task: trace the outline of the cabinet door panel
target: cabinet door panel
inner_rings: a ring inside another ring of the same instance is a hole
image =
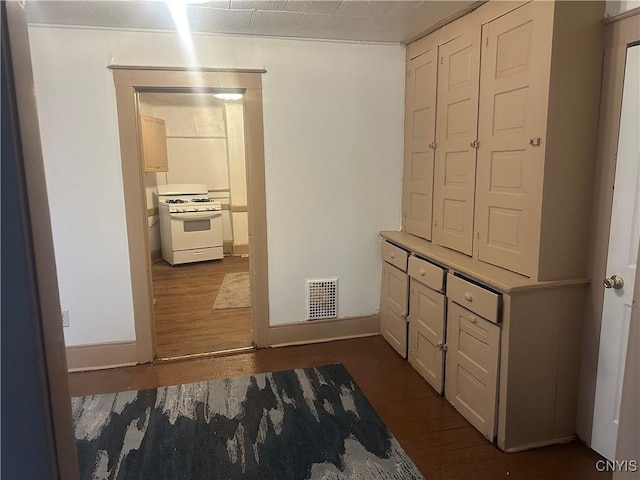
[[[531,275],[535,247],[534,243],[539,231],[535,222],[539,222],[544,154],[543,135],[545,131],[550,53],[548,23],[537,17],[538,11],[531,3],[483,26],[480,113],[476,208],[477,250],[479,259],[524,275]],[[536,137],[541,139],[541,146],[530,145],[530,139],[536,144]]]
[[[381,332],[383,336],[398,353],[405,358],[407,354],[407,325],[408,277],[406,273],[383,261],[381,293]]]
[[[493,442],[496,432],[497,388],[500,335],[499,327],[463,308],[449,300],[447,320],[447,354],[445,396],[461,414],[489,440]]]
[[[403,206],[404,228],[407,232],[426,239],[431,240],[434,150],[429,146],[434,142],[435,134],[437,66],[435,48],[410,61],[408,67],[406,86],[405,150],[403,180]]]
[[[411,282],[410,305],[409,338],[409,361],[412,365],[431,385],[438,393],[442,394],[444,385],[444,352],[442,346],[444,342],[445,324],[445,296],[434,291],[412,278]]]
[[[469,255],[472,254],[476,159],[476,149],[473,145],[477,138],[479,71],[479,58],[480,28],[473,32],[463,35],[439,48],[438,97],[437,109],[438,113],[434,192],[434,221],[433,238],[434,242]]]

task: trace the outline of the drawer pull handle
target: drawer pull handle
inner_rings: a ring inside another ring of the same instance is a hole
[[[468,320],[469,320],[470,323],[475,324],[477,323],[477,320],[475,316],[469,316]]]
[[[401,315],[401,319],[404,320],[408,319],[407,318],[407,314],[405,313]]]
[[[470,292],[466,292],[465,294],[464,292],[464,297],[466,301],[472,302],[473,300],[473,296]]]
[[[425,271],[424,269],[420,269],[419,273],[421,276],[425,276]]]
[[[395,258],[395,254],[394,252],[390,252],[390,258],[393,258],[391,259]]]

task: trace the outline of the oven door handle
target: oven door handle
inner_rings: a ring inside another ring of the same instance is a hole
[[[201,212],[172,212],[171,215],[172,218],[185,220],[202,219],[212,218],[216,216],[220,216],[222,211],[203,211]]]

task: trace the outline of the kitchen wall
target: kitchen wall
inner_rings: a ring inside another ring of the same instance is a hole
[[[30,26],[29,30],[62,306],[70,311],[70,327],[65,329],[67,345],[134,339],[135,338],[115,97],[110,64],[131,65],[264,68],[263,85],[270,317],[272,325],[304,320],[304,278],[339,276],[339,316],[371,315],[379,310],[380,264],[378,230],[401,227],[401,182],[403,141],[404,53],[403,46],[204,35],[194,36],[192,55],[175,34]]]
[[[630,10],[634,8],[640,7],[640,0],[606,0],[605,14],[610,17],[611,17]]]
[[[230,209],[230,196],[244,198],[242,205],[246,206],[246,186],[244,158],[243,108],[240,103],[224,103],[219,106],[176,106],[139,104],[141,113],[165,120],[168,163],[168,172],[152,173],[145,173],[145,184],[147,196],[147,208],[157,208],[157,185],[181,183],[204,183],[210,191],[210,196],[218,199],[223,206],[222,216],[223,224],[223,239],[225,243],[225,253],[232,253],[232,245],[248,245],[247,213],[234,214],[233,227]],[[149,244],[152,252],[161,249],[158,216],[150,216]],[[243,219],[237,216],[244,215]]]

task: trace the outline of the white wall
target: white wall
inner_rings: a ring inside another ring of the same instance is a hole
[[[634,8],[640,7],[640,0],[607,0],[605,10],[607,16],[611,17],[625,12]]]
[[[134,338],[134,328],[115,97],[109,64],[169,66],[198,65],[206,67],[264,68],[263,85],[270,316],[272,324],[303,320],[305,277],[340,277],[339,316],[371,315],[379,310],[380,264],[378,230],[401,227],[401,182],[403,142],[404,46],[379,45],[222,36],[197,36],[193,38],[195,57],[191,59],[173,34],[41,27],[30,27],[31,47],[62,304],[71,314],[71,327],[65,330],[67,345]]]

